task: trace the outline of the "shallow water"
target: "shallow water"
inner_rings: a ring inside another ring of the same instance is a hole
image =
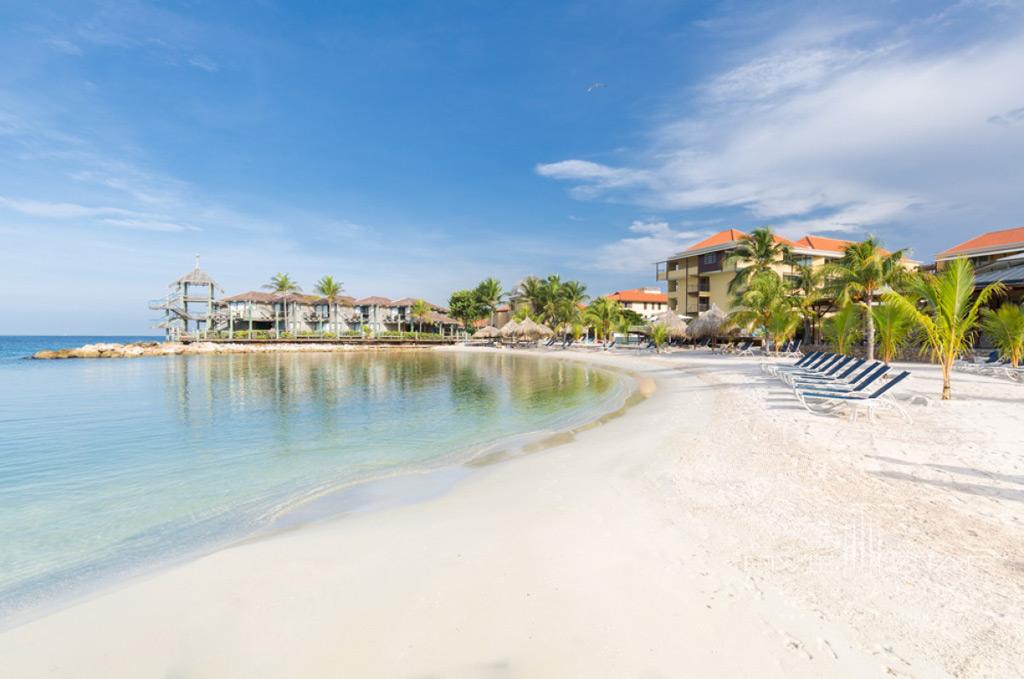
[[[465,460],[489,445],[507,447],[508,441],[570,427],[619,406],[629,390],[621,377],[593,367],[510,355],[407,351],[203,356],[43,362],[23,361],[0,364],[0,608],[0,615],[76,593],[101,580],[144,570],[162,562],[209,549],[260,529],[300,502],[355,482]]]

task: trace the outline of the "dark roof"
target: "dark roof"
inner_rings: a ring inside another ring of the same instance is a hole
[[[998,263],[982,268],[976,273],[975,280],[975,285],[979,287],[997,282],[1001,282],[1010,286],[1019,286],[1024,285],[1024,261],[1015,260],[1008,267],[1005,263],[1001,265]]]
[[[335,303],[344,306],[350,306],[354,305],[356,301],[353,297],[342,295],[335,296]],[[329,300],[325,297],[321,297],[312,302],[314,304],[330,304]]]
[[[392,303],[390,300],[384,297],[376,296],[370,296],[358,300],[354,303],[359,306],[386,306]]]
[[[257,291],[250,291],[222,298],[219,302],[231,302],[238,301],[271,303],[277,300],[277,296],[273,293]]]

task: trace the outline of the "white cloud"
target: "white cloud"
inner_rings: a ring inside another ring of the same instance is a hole
[[[579,199],[616,198],[659,210],[745,209],[751,223],[772,222],[793,233],[804,230],[880,233],[896,247],[908,244],[909,228],[926,249],[924,256],[967,234],[1019,222],[1024,150],[1024,94],[1019,76],[1024,70],[1024,30],[1005,37],[973,42],[943,51],[913,49],[913,39],[900,32],[900,42],[883,39],[858,47],[827,43],[794,49],[792,44],[755,56],[705,83],[696,113],[670,121],[652,132],[653,145],[629,167],[613,167],[575,159],[538,166],[540,175],[575,182],[572,194]]]
[[[188,59],[188,63],[193,66],[208,72],[217,72],[219,69],[217,64],[211,59],[203,55],[194,55]]]
[[[665,221],[646,221],[636,220],[628,228],[635,236],[624,238],[601,247],[589,263],[599,269],[650,276],[655,262],[663,259],[668,255],[684,248],[705,234],[699,230],[675,230]]]
[[[53,37],[46,40],[46,43],[56,50],[68,55],[77,56],[82,55],[82,49],[74,43],[66,39],[57,37]]]

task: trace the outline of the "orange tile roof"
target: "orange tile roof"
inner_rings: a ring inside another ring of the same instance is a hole
[[[1018,245],[1024,246],[1024,227],[1017,227],[1008,229],[988,232],[954,246],[940,253],[938,257],[948,256],[967,253],[980,250],[985,250],[1002,247],[1008,247]]]
[[[693,251],[721,245],[726,245],[742,239],[748,234],[737,229],[730,228],[719,232],[687,248],[687,251]],[[775,234],[774,237],[776,242],[782,244],[791,246],[795,243]]]
[[[840,252],[844,251],[846,247],[852,243],[852,241],[813,235],[810,234],[794,242],[796,246],[817,250]]]
[[[667,294],[659,292],[655,293],[649,292],[642,288],[614,292],[605,297],[622,302],[658,302],[667,304],[668,300]]]

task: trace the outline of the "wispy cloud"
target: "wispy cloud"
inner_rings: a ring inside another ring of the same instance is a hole
[[[635,153],[636,162],[624,167],[571,159],[537,166],[540,175],[574,183],[571,195],[581,199],[612,198],[659,210],[742,209],[750,222],[773,222],[793,233],[803,230],[887,232],[893,241],[907,239],[901,228],[913,228],[932,248],[963,232],[997,227],[1019,218],[1020,186],[1024,184],[1024,133],[1020,81],[1024,66],[1024,25],[1019,30],[978,37],[946,49],[918,47],[906,27],[856,42],[851,31],[818,31],[827,40],[770,41],[759,54],[707,80],[698,90],[705,95],[694,114],[668,121],[651,132],[651,149]]]

